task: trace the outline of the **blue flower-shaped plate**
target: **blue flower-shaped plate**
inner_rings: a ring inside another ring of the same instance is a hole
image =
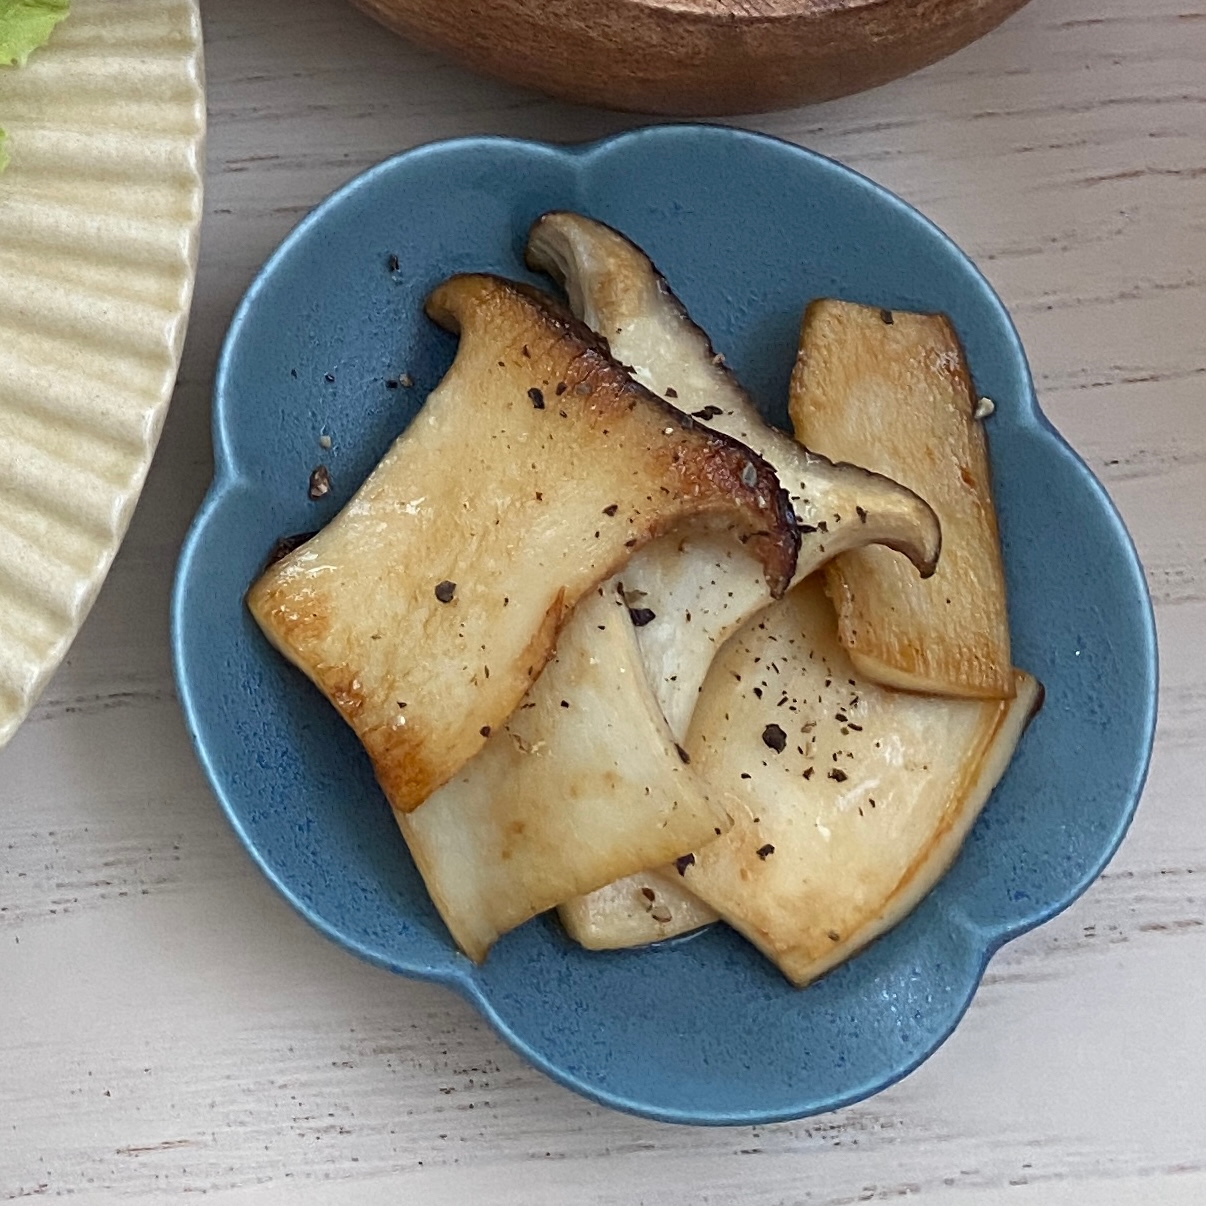
[[[838,164],[782,142],[722,127],[649,127],[589,147],[565,148],[509,140],[469,139],[420,147],[381,164],[348,184],[299,224],[256,279],[234,317],[217,374],[214,408],[215,480],[182,551],[174,599],[173,642],[182,707],[203,766],[236,831],[267,876],[309,921],[353,952],[401,974],[447,983],[474,1003],[507,1041],[552,1077],[596,1100],[654,1118],[693,1123],[751,1123],[796,1118],[858,1100],[897,1080],[929,1055],[957,1025],[995,948],[1067,906],[1097,875],[1122,837],[1141,790],[1153,736],[1156,693],[1155,639],[1148,595],[1134,549],[1104,490],[1039,412],[1022,347],[1005,309],[974,265],[936,228],[902,201]],[[838,970],[800,992],[732,931],[720,926],[655,949],[591,954],[572,945],[551,918],[538,918],[503,939],[480,968],[458,954],[426,894],[356,738],[314,689],[266,644],[243,606],[243,596],[276,539],[329,521],[416,412],[450,363],[455,343],[422,316],[424,295],[452,272],[481,269],[530,280],[521,253],[530,221],[554,207],[581,211],[619,228],[647,250],[773,422],[782,422],[801,309],[817,295],[949,314],[962,338],[978,391],[997,403],[988,426],[1007,577],[1015,661],[1046,684],[1046,702],[952,869],[904,923]],[[331,470],[330,495],[310,502],[306,482],[319,461]]]

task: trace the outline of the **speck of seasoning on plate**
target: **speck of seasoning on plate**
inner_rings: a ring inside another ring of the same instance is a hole
[[[689,764],[691,759],[687,751],[681,745],[676,743],[675,748],[682,763]]]
[[[545,410],[545,403],[542,391],[536,387],[528,388],[527,395],[531,401],[534,408],[538,410]]]
[[[332,439],[330,435],[323,433],[318,438],[318,443],[321,448],[328,451],[332,446]]]
[[[483,738],[489,738],[491,734],[491,726],[487,725],[483,725],[479,730],[480,734]]]
[[[312,500],[317,500],[328,494],[331,488],[331,482],[329,470],[325,466],[320,464],[313,469],[309,477],[308,490],[308,497]]]
[[[636,627],[643,627],[656,618],[656,614],[652,609],[644,607],[628,608],[628,610],[632,624]]]
[[[848,777],[845,772],[837,768],[833,768],[828,773],[829,778],[837,782],[844,782]]]
[[[893,312],[889,309],[880,309],[880,317],[883,323],[890,325],[894,325],[894,317]]]
[[[452,601],[456,588],[456,583],[449,580],[443,580],[435,586],[434,591],[435,596],[439,602],[446,604]]]
[[[684,876],[687,868],[695,864],[695,857],[693,853],[689,853],[680,857],[675,860],[675,866],[680,876]]]
[[[768,856],[774,853],[775,849],[773,844],[767,843],[758,849],[756,853],[760,860],[765,861]]]

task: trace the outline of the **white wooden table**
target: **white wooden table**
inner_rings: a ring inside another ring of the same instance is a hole
[[[1199,0],[1038,0],[981,43],[916,76],[863,96],[747,122],[845,160],[922,207],[978,261],[1010,306],[1027,345],[1045,410],[1107,484],[1137,541],[1157,608],[1163,678],[1158,747],[1138,821],[1109,871],[1073,909],[1000,953],[959,1032],[919,1071],[882,1096],[828,1117],[752,1130],[701,1130],[653,1124],[594,1107],[529,1070],[457,997],[365,966],[317,935],[278,898],[238,847],[196,765],[175,703],[167,640],[169,586],[179,543],[210,476],[209,397],[215,354],[232,309],[258,265],[304,212],[348,177],[391,152],[438,137],[487,132],[581,141],[630,125],[632,118],[559,105],[467,75],[388,36],[338,0],[206,0],[211,131],[202,261],[185,361],[159,456],[123,552],[70,658],[0,762],[0,1202],[31,1196],[134,1202],[188,1189],[218,1202],[365,1203],[831,1204],[887,1200],[1027,1206],[1206,1203],[1206,158],[1206,4]]]

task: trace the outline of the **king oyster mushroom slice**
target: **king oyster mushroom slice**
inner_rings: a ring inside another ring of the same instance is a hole
[[[878,685],[859,674],[839,640],[834,609],[818,575],[790,591],[729,641],[709,672],[686,742],[694,767],[711,788],[736,798],[733,829],[698,850],[684,870],[684,883],[775,962],[792,982],[802,986],[840,963],[905,917],[946,871],[1009,762],[1028,722],[1042,703],[1042,688],[1033,677],[1015,668],[1011,699],[975,699],[916,694]]]
[[[797,541],[793,519],[771,467],[734,440],[694,422],[631,380],[594,334],[551,299],[531,288],[484,274],[453,277],[433,291],[426,308],[433,320],[462,336],[454,363],[419,413],[340,513],[318,535],[268,568],[248,592],[248,607],[270,641],[321,689],[366,746],[383,791],[396,811],[410,811],[455,774],[511,715],[553,652],[558,632],[578,600],[622,566],[636,548],[690,520],[704,530],[729,533],[762,562],[768,592],[782,592],[793,574]]]
[[[613,355],[644,385],[700,421],[758,451],[774,466],[799,522],[801,538],[794,582],[840,553],[876,543],[905,554],[923,578],[935,572],[941,541],[938,519],[925,501],[893,480],[853,465],[834,463],[809,451],[786,433],[767,425],[746,393],[642,250],[610,227],[577,214],[555,211],[536,220],[528,236],[527,262],[562,284],[574,313],[608,342]],[[644,658],[673,731],[684,735],[700,687],[716,649],[750,616],[769,603],[771,597],[738,548],[712,538],[684,542],[656,541],[631,563],[624,577],[626,589],[644,594],[640,605],[654,616],[638,633]]]
[[[554,656],[515,713],[490,735],[483,750],[414,812],[395,814],[436,907],[463,952],[479,962],[497,937],[539,913],[642,869],[650,861],[665,862],[729,829],[728,802],[698,777],[670,732],[648,682],[625,603],[612,581],[581,600],[563,631]],[[666,916],[665,901],[657,901],[656,917]],[[651,906],[649,921],[658,925]]]
[[[798,355],[790,386],[789,411],[797,437],[837,455],[850,457],[911,484],[932,503],[942,522],[945,549],[936,573],[925,582],[902,570],[899,560],[883,549],[865,548],[842,554],[826,566],[827,584],[838,611],[840,636],[855,665],[869,678],[902,689],[985,698],[1006,698],[1014,691],[1005,584],[984,425],[979,418],[971,378],[957,334],[946,316],[884,310],[823,298],[809,304],[802,322]]]

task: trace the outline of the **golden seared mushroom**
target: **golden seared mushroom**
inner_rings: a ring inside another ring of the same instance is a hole
[[[833,457],[855,460],[908,484],[929,500],[942,521],[943,553],[936,574],[923,582],[889,552],[871,547],[845,552],[827,567],[827,583],[838,610],[840,638],[860,671],[878,681],[905,689],[989,698],[1008,697],[1014,690],[1003,572],[984,432],[959,340],[945,316],[884,310],[832,300],[811,303],[803,319],[798,357],[791,383],[790,412],[797,438]]]
[[[468,274],[450,279],[433,292],[426,307],[433,320],[462,336],[455,361],[422,410],[335,519],[315,537],[268,568],[248,593],[248,607],[271,642],[314,681],[363,741],[390,805],[403,812],[415,808],[483,747],[487,733],[505,722],[551,657],[560,628],[578,600],[622,565],[635,549],[685,522],[740,538],[765,567],[768,591],[782,591],[794,572],[797,539],[791,513],[770,466],[741,445],[696,423],[633,382],[588,329],[538,291],[494,277]]]
[[[686,744],[702,781],[739,799],[731,831],[699,849],[684,870],[684,884],[770,957],[796,985],[805,984],[841,962],[903,918],[943,875],[1007,765],[1028,721],[1041,703],[1042,689],[1032,677],[1015,669],[1013,699],[985,700],[914,694],[880,686],[860,675],[838,639],[835,615],[818,576],[796,587],[736,635],[719,655],[705,683]]]
[[[550,275],[564,287],[574,313],[609,342],[613,354],[645,386],[710,427],[756,450],[772,464],[791,500],[802,533],[795,581],[842,552],[877,543],[912,576],[933,574],[942,542],[937,518],[922,498],[892,480],[852,464],[835,464],[769,425],[643,251],[610,227],[577,214],[556,211],[539,218],[530,230],[526,254],[529,265]],[[685,542],[656,542],[630,564],[624,585],[645,595],[645,607],[656,617],[640,629],[641,648],[672,727],[683,734],[711,658],[725,639],[771,599],[748,558],[722,540],[693,538]]]
[[[463,952],[479,962],[497,937],[535,915],[652,863],[668,861],[730,828],[725,802],[700,781],[668,727],[647,680],[625,603],[613,582],[588,594],[575,608],[552,660],[516,712],[488,738],[482,751],[415,811],[396,816],[437,909]],[[655,916],[665,915],[660,901]]]

